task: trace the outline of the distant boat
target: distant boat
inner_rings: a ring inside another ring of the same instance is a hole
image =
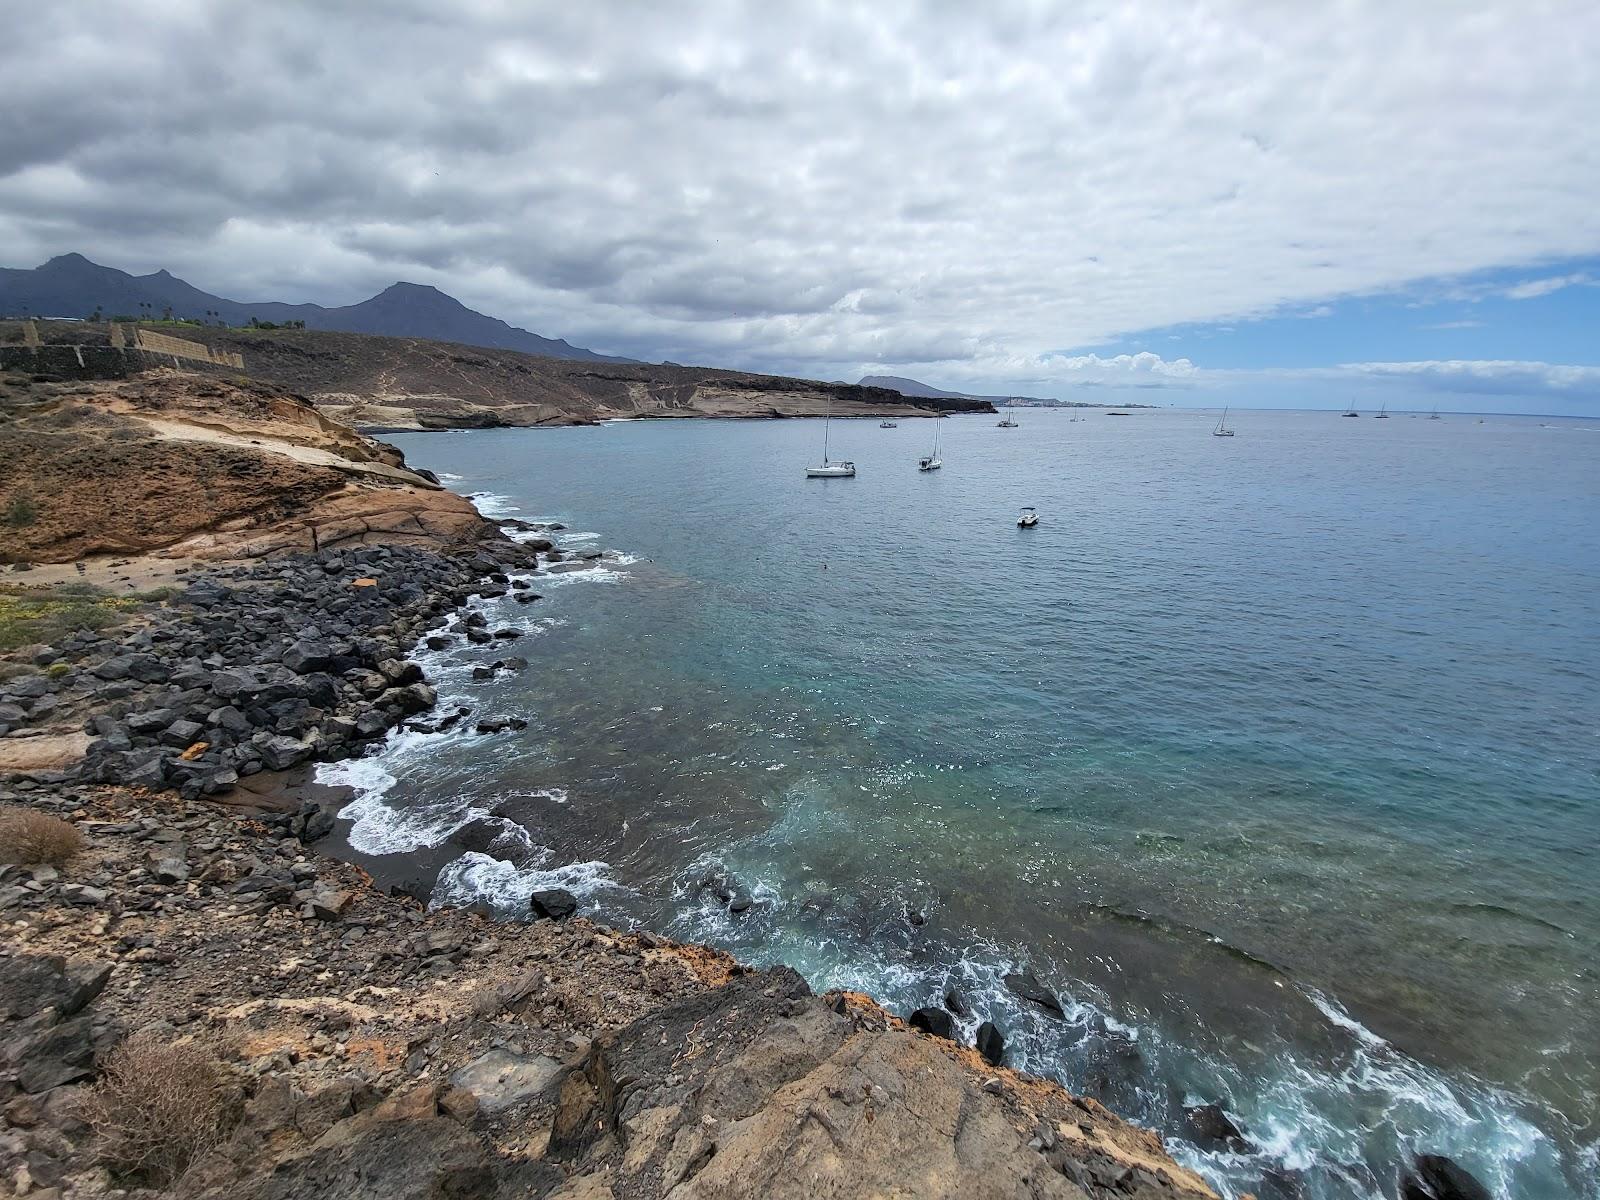
[[[1358,412],[1352,408],[1341,415],[1351,418],[1360,416],[1359,412]]]
[[[940,456],[940,431],[938,426],[935,426],[935,442],[932,452],[918,460],[918,471],[930,471],[939,469],[943,466]]]
[[[1429,420],[1435,420],[1433,421],[1441,420],[1436,406],[1429,418]]]
[[[824,455],[820,465],[806,467],[807,478],[853,477],[856,473],[853,461],[831,460],[829,456],[829,434],[831,423],[831,405],[825,417],[824,436]]]
[[[1035,509],[1031,506],[1022,507],[1021,513],[1017,521],[1018,528],[1030,528],[1035,526],[1038,522],[1038,516]]]
[[[879,428],[886,429],[897,428],[897,423],[888,420],[884,420],[880,422]]]
[[[1388,419],[1386,411],[1386,402],[1380,407],[1380,413],[1375,415],[1374,419]]]
[[[1015,428],[1019,427],[1018,423],[1014,421],[1008,416],[1004,416],[997,424],[998,428]]]
[[[1235,436],[1235,432],[1226,427],[1226,418],[1229,410],[1226,406],[1216,428],[1212,431],[1212,435],[1218,437],[1230,437]]]

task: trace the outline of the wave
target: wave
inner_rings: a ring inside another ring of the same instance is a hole
[[[602,861],[579,862],[546,868],[521,866],[477,851],[470,851],[447,864],[440,871],[432,895],[431,907],[466,907],[481,902],[504,914],[527,914],[530,895],[536,891],[553,888],[565,889],[580,898],[590,898],[605,890],[626,890],[609,876],[610,865]]]

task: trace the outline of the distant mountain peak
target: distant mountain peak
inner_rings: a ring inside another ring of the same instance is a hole
[[[109,270],[94,263],[81,254],[75,252],[52,257],[36,270],[43,272],[61,273],[66,272],[81,274],[85,272],[104,272]]]
[[[415,294],[441,297],[450,300],[454,303],[460,303],[433,285],[423,284],[403,280],[394,282],[386,288],[378,295],[398,295]]]
[[[209,294],[161,269],[141,277],[95,263],[78,252],[57,255],[35,269],[0,268],[0,315],[29,312],[68,316],[170,312],[174,316],[235,325],[303,320],[307,328],[401,337],[417,337],[574,360],[613,362],[637,361],[599,354],[559,339],[546,338],[471,309],[433,285],[400,280],[361,303],[336,308],[276,302],[244,303]]]

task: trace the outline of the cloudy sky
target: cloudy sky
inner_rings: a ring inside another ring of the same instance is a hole
[[[1507,398],[1545,411],[1600,410],[1600,6],[1588,0],[1169,3],[516,3],[345,5],[164,3],[138,8],[63,1],[33,6],[0,43],[0,265],[31,266],[67,250],[137,273],[163,268],[229,298],[353,303],[399,278],[429,283],[511,323],[609,352],[836,378],[891,372],[968,390],[1069,395],[1090,387],[1136,388],[1184,404],[1225,389],[1272,398],[1361,386]]]

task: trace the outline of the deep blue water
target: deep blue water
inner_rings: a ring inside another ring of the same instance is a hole
[[[1173,1147],[1225,1189],[1318,1196],[1393,1195],[1396,1165],[1410,1149],[1451,1153],[1506,1197],[1594,1196],[1600,1056],[1600,422],[1236,412],[1236,438],[1209,437],[1214,415],[1153,410],[1125,417],[1057,411],[941,421],[944,470],[916,472],[935,422],[834,421],[833,451],[858,463],[855,480],[804,479],[820,448],[820,422],[632,422],[589,428],[396,436],[408,456],[506,515],[564,522],[564,544],[608,548],[597,568],[536,581],[539,603],[485,602],[495,621],[522,625],[526,673],[473,683],[467,669],[505,646],[433,655],[429,673],[478,711],[528,716],[519,735],[398,736],[380,758],[331,774],[366,786],[351,841],[372,851],[439,854],[442,899],[491,896],[511,914],[538,883],[575,885],[608,920],[642,920],[758,960],[794,962],[819,987],[857,985],[904,1009],[933,1001],[952,982],[1008,1032],[1013,1063],[1050,1074],[1179,1139]],[[1239,1117],[1256,1149],[1209,1154],[1182,1142],[1181,1105],[1217,1100]],[[1057,1023],[1005,993],[998,976],[1023,963],[1061,992],[1070,1020]],[[730,870],[762,903],[734,919],[694,885],[712,868]],[[1038,528],[1015,527],[1020,504],[1039,506]]]

